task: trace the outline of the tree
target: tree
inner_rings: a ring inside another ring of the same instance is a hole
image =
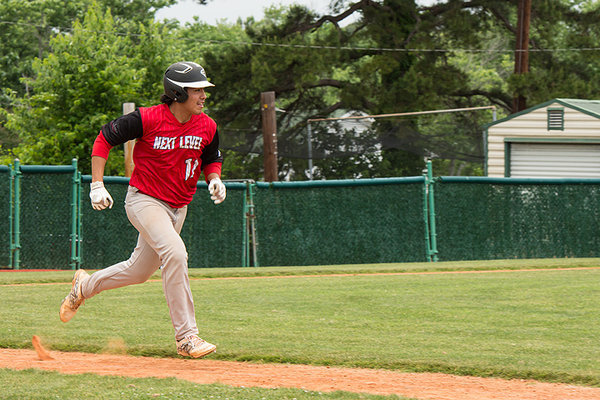
[[[70,32],[73,22],[83,18],[89,6],[93,4],[94,0],[72,0],[68,1],[50,0],[23,1],[18,0],[0,0],[0,20],[2,28],[0,32],[0,87],[12,89],[20,95],[26,93],[30,90],[22,79],[32,76],[32,63],[35,58],[43,59],[48,53],[50,41],[57,33],[66,33]],[[113,16],[122,30],[123,26],[136,26],[141,23],[147,23],[153,21],[155,12],[160,9],[175,4],[177,0],[96,0],[98,5],[104,10],[110,9]],[[0,106],[7,106],[7,98],[3,97]]]
[[[116,8],[109,19],[103,12],[97,17],[109,32],[107,42],[92,27],[77,30],[59,29],[56,39],[43,47],[32,45],[29,25],[9,25],[17,38],[28,36],[24,59],[43,53],[27,72],[8,69],[1,76],[13,90],[4,117],[13,134],[18,133],[24,140],[18,151],[30,160],[47,163],[86,153],[100,124],[120,114],[120,101],[134,101],[140,106],[154,103],[162,88],[160,82],[165,67],[176,58],[201,62],[216,87],[209,91],[207,113],[216,119],[226,153],[225,174],[228,178],[262,178],[262,139],[259,106],[260,92],[276,91],[281,179],[307,179],[307,119],[337,117],[349,113],[380,114],[496,105],[499,117],[510,114],[515,93],[525,96],[531,105],[556,97],[596,98],[599,91],[597,52],[600,40],[598,2],[593,0],[532,2],[530,38],[530,72],[526,80],[513,74],[518,0],[450,0],[423,7],[407,0],[336,0],[331,3],[330,15],[320,15],[302,6],[269,8],[260,22],[252,18],[232,24],[206,25],[197,21],[182,27],[173,21],[160,25],[149,21],[154,9],[175,0],[102,1],[94,8],[102,10],[107,3]],[[481,136],[482,126],[491,121],[491,111],[376,120],[365,132],[342,125],[332,132],[336,124],[314,124],[312,134],[317,178],[341,178],[413,175],[420,173],[425,158],[433,158],[437,174],[482,173],[483,152]],[[63,73],[71,77],[79,64],[87,82],[61,81]],[[6,58],[20,53],[20,44],[7,37]],[[60,19],[81,11],[77,6],[55,13]],[[57,6],[52,0],[40,0],[40,4]],[[80,7],[87,7],[91,0],[79,0]],[[94,53],[105,53],[106,64]],[[0,0],[0,7],[12,1]]]
[[[257,118],[238,111],[253,109],[260,91],[275,90],[279,106],[288,112],[278,116],[280,149],[292,148],[301,144],[307,118],[336,116],[352,110],[374,114],[497,105],[501,116],[511,112],[513,94],[520,93],[535,103],[545,101],[550,97],[591,97],[597,92],[596,63],[590,60],[596,53],[562,53],[541,50],[568,47],[578,41],[598,48],[597,20],[598,8],[585,1],[533,2],[530,42],[534,53],[530,58],[531,72],[526,81],[513,75],[513,52],[515,39],[517,0],[495,0],[451,1],[424,7],[402,0],[362,1],[334,1],[331,15],[319,16],[301,7],[270,9],[263,21],[246,20],[244,30],[253,45],[205,56],[208,67],[226,82],[217,90],[213,100],[219,105],[216,118],[227,126],[242,121],[258,131]],[[491,111],[413,119],[392,126],[388,123],[376,125],[382,147],[378,157],[351,157],[342,169],[342,163],[336,161],[335,170],[321,167],[320,178],[366,176],[365,170],[372,176],[414,174],[424,157],[439,157],[443,172],[482,171],[483,153],[481,131],[484,124],[491,122]],[[281,152],[280,171],[293,179],[305,179],[306,161],[297,156],[288,158]],[[326,131],[315,135],[320,141],[314,147],[332,148]],[[255,151],[260,146],[260,137],[257,133],[255,143],[246,147]],[[359,13],[354,23],[343,26],[344,20]],[[579,68],[570,69],[567,60],[575,59]],[[577,34],[582,28],[589,35],[584,38]],[[251,177],[258,178],[261,172],[256,170]]]
[[[149,85],[150,79],[155,79],[157,66],[146,61],[148,55],[168,53],[164,49],[166,43],[160,40],[159,29],[153,25],[142,30],[143,34],[134,41],[116,30],[114,19],[109,11],[103,12],[97,4],[93,4],[88,10],[82,23],[75,21],[71,33],[59,34],[50,41],[50,54],[43,59],[36,59],[33,64],[34,77],[27,82],[34,94],[21,97],[12,94],[13,112],[8,115],[7,128],[20,135],[21,142],[14,151],[14,155],[20,158],[23,163],[38,164],[68,164],[72,158],[79,158],[82,170],[89,170],[91,148],[101,126],[122,113],[122,103],[132,101],[139,105],[144,105],[152,94],[156,100],[160,94],[155,84]],[[115,148],[107,166],[107,174],[117,174],[123,172],[122,149]]]
[[[336,116],[355,109],[370,114],[411,111],[438,106],[441,91],[459,90],[464,80],[461,71],[445,64],[433,68],[427,63],[438,61],[432,56],[423,59],[409,52],[396,51],[392,52],[376,48],[397,45],[400,51],[412,35],[411,28],[416,22],[416,6],[411,3],[392,1],[382,2],[360,1],[336,17],[319,17],[303,7],[273,8],[267,11],[265,21],[247,20],[243,26],[248,41],[257,44],[253,46],[233,45],[224,51],[204,53],[208,70],[215,71],[222,82],[211,100],[218,104],[216,111],[217,120],[226,129],[233,126],[255,129],[254,142],[247,147],[250,152],[260,148],[259,121],[256,107],[260,91],[276,91],[279,108],[286,110],[285,114],[278,114],[279,127],[278,132],[282,174],[291,179],[306,179],[306,154],[299,156],[290,150],[302,145],[306,135],[306,122],[307,118]],[[317,176],[323,178],[369,176],[382,176],[377,173],[413,174],[422,168],[407,168],[398,164],[399,160],[415,166],[425,153],[425,148],[410,152],[405,149],[385,149],[383,153],[375,148],[372,154],[346,153],[353,158],[343,162],[322,163]],[[324,126],[323,131],[315,131],[315,148],[331,149],[336,146],[333,135],[328,135],[328,128]],[[362,20],[344,29],[336,24],[352,13],[362,11],[367,21]],[[354,149],[342,140],[336,145]],[[260,170],[250,175],[257,180],[260,176]],[[384,157],[394,157],[394,163],[386,162]],[[388,165],[384,171],[377,164]],[[397,134],[407,131],[401,128]],[[330,155],[341,151],[329,151]]]
[[[69,1],[47,0],[26,1],[14,0],[0,0],[0,67],[0,150],[0,155],[10,158],[10,151],[20,143],[18,132],[13,132],[7,129],[7,113],[11,113],[14,107],[18,107],[24,103],[20,98],[32,95],[31,79],[34,75],[33,64],[35,59],[43,59],[49,55],[51,39],[58,34],[70,34],[74,21],[83,19],[89,6],[95,3],[91,0],[73,0]],[[177,0],[97,0],[97,4],[104,10],[112,7],[112,14],[120,31],[136,35],[141,38],[151,37],[155,32],[141,32],[156,29],[153,23],[154,14],[158,9],[174,4]],[[158,63],[162,56],[149,58],[150,62]]]

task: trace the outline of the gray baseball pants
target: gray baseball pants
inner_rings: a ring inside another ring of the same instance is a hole
[[[139,189],[129,186],[125,202],[125,209],[129,220],[139,233],[137,244],[129,259],[93,273],[82,285],[82,296],[89,299],[103,291],[145,282],[162,265],[162,276],[163,288],[175,333],[175,339],[180,340],[191,334],[198,334],[195,317],[194,305],[188,277],[188,257],[186,248],[180,234],[187,212],[187,206],[182,208],[172,208],[165,202],[139,192]]]

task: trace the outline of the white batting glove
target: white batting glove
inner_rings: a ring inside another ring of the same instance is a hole
[[[113,204],[113,200],[101,181],[91,182],[90,191],[90,196],[92,207],[96,210],[102,210],[107,207],[112,208]]]
[[[220,178],[213,178],[209,183],[208,189],[211,195],[211,200],[213,200],[215,204],[219,204],[225,200],[226,196],[226,188]]]

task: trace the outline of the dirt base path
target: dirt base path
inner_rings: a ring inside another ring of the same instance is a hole
[[[508,380],[425,373],[405,373],[383,370],[326,367],[282,364],[258,364],[201,359],[165,359],[117,355],[51,351],[44,361],[35,350],[0,349],[0,367],[20,370],[32,368],[57,371],[68,374],[88,373],[134,377],[173,377],[201,384],[218,383],[236,386],[273,388],[286,387],[325,392],[338,390],[386,395],[393,394],[421,399],[452,400],[600,400],[600,388],[583,387],[563,384],[544,383],[526,380]]]

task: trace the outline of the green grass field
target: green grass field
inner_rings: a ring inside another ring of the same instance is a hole
[[[62,375],[58,373],[36,370],[16,371],[5,369],[0,369],[0,398],[4,399],[24,400],[37,399],[87,399],[117,400],[140,399],[199,400],[326,400],[389,400],[396,399],[409,400],[395,396],[381,396],[340,392],[327,393],[306,391],[299,389],[292,389],[240,388],[216,384],[206,385],[200,385],[172,378],[167,379],[110,377],[87,374],[83,377],[75,375]]]
[[[598,313],[600,306],[598,283],[600,279],[600,259],[554,259],[465,262],[294,267],[190,269],[200,335],[219,346],[215,359],[345,366],[511,378],[530,378],[538,380],[600,386],[600,328]],[[172,329],[160,281],[105,292],[87,301],[75,318],[66,325],[58,320],[58,305],[69,289],[72,271],[44,272],[0,272],[0,347],[31,348],[31,336],[37,333],[51,350],[97,352],[106,351],[114,340],[124,341],[128,354],[176,358]],[[245,389],[254,393],[231,387],[185,383],[181,396],[160,398],[199,398],[218,391],[220,398],[264,398],[268,399],[305,398],[379,398],[345,393],[321,394],[299,391]],[[161,393],[169,393],[173,380],[90,377],[97,387],[108,387],[102,398],[143,398],[154,386]],[[1,371],[0,382],[45,380],[53,382],[56,392],[35,391],[37,398],[55,398],[73,378],[54,373]],[[19,399],[18,385],[0,383],[0,392]],[[474,271],[470,273],[420,274],[434,271]],[[123,389],[133,384],[136,389],[118,393],[111,389],[114,385]],[[223,279],[236,276],[266,277],[262,279]],[[371,273],[401,273],[397,275],[352,275]]]

